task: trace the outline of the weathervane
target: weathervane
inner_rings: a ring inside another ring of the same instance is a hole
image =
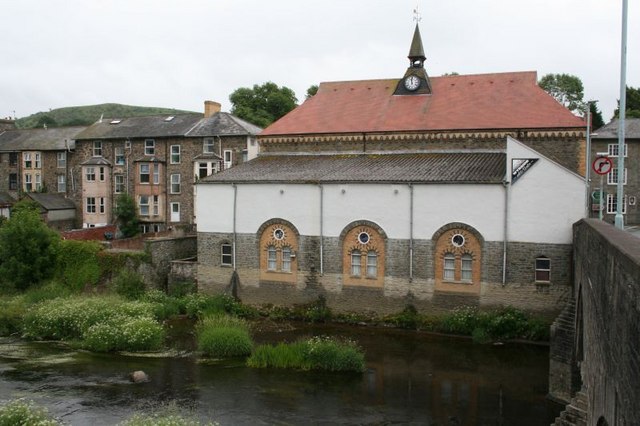
[[[419,11],[419,7],[417,3],[416,5],[416,7],[413,11],[414,16],[413,19],[416,23],[419,23],[421,21],[422,17]]]

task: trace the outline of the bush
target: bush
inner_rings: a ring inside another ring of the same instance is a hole
[[[154,317],[159,320],[163,320],[175,315],[185,313],[185,301],[181,298],[172,297],[160,290],[154,289],[146,292],[140,299],[141,301],[148,302],[153,304]]]
[[[253,345],[249,332],[248,326],[246,322],[239,318],[228,316],[207,316],[197,325],[197,333],[198,349],[208,356],[220,358],[237,357],[250,355]]]
[[[454,308],[451,313],[444,316],[441,321],[438,327],[439,331],[455,334],[467,335],[471,335],[474,329],[478,327],[479,318],[477,309],[472,307],[462,307]]]
[[[181,281],[173,283],[169,287],[169,295],[173,297],[178,297],[178,298],[186,296],[188,294],[194,294],[197,290],[197,286],[195,282],[191,281]]]
[[[150,303],[125,301],[117,297],[83,297],[77,296],[65,299],[55,299],[43,302],[37,305],[25,315],[23,323],[23,330],[25,337],[37,339],[82,339],[84,334],[92,325],[109,321],[112,317],[141,317],[152,318],[154,305]]]
[[[0,408],[0,426],[18,426],[22,425],[27,426],[53,426],[61,424],[50,417],[46,409],[35,406],[33,402],[29,401],[29,402],[20,399],[18,400],[11,401],[1,407]]]
[[[511,307],[507,307],[490,314],[490,319],[486,327],[488,334],[496,338],[505,339],[513,339],[523,336],[526,332],[528,321],[527,317],[523,312]]]
[[[93,285],[97,284],[100,278],[101,272],[98,261],[97,254],[102,250],[102,246],[98,243],[93,241],[85,241],[63,240],[59,246],[56,278],[71,289],[78,291],[83,289],[88,285]]]
[[[275,346],[267,345],[262,345],[256,348],[254,352],[247,362],[247,366],[258,368],[292,368],[304,370],[350,371],[363,372],[365,367],[364,355],[361,349],[353,342],[349,340],[340,340],[329,337],[313,337],[306,340],[302,340],[289,344],[281,343]]]
[[[221,314],[225,312],[225,308],[226,302],[222,296],[209,296],[198,293],[193,294],[189,294],[184,297],[185,303],[185,310],[187,315],[192,318],[200,318],[209,315]]]
[[[128,269],[122,269],[113,281],[113,285],[117,294],[131,300],[139,299],[145,292],[145,286],[144,282],[139,274]]]
[[[407,329],[417,329],[421,321],[420,317],[414,305],[408,304],[403,311],[398,314],[385,318],[386,321],[391,323],[397,327]]]
[[[0,336],[7,336],[19,332],[21,328],[23,317],[27,311],[28,304],[25,302],[24,297],[17,296],[12,298],[0,300]]]
[[[27,304],[35,304],[47,300],[51,300],[57,298],[63,298],[71,296],[71,295],[76,292],[58,281],[51,281],[42,285],[29,288],[24,294],[24,299]]]
[[[174,414],[168,413],[169,414],[146,415],[140,414],[136,414],[131,418],[119,424],[121,426],[202,426],[216,426],[218,423],[209,422],[205,424],[201,424],[198,420],[186,418],[178,414]]]
[[[125,351],[145,351],[156,350],[162,347],[165,336],[165,332],[162,326],[151,318],[135,318],[123,316],[124,317],[113,317],[108,321],[91,325],[84,334],[84,340],[83,345],[86,349],[97,352]]]

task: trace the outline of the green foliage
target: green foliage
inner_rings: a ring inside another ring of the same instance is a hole
[[[18,202],[14,207],[11,218],[0,229],[0,279],[8,286],[23,290],[52,276],[54,272],[60,238],[56,232],[48,228],[42,221],[36,208],[31,203]]]
[[[636,88],[631,87],[627,86],[625,96],[625,117],[630,118],[640,118],[640,87]],[[619,118],[619,99],[618,101],[618,106],[614,112],[614,118]]]
[[[98,283],[101,273],[97,255],[102,250],[102,246],[98,243],[94,241],[85,241],[63,240],[59,245],[57,268],[56,277],[71,289],[77,290],[81,290],[88,286],[92,286]]]
[[[34,127],[37,128],[51,128],[58,127],[58,124],[56,120],[51,116],[47,114],[44,114],[39,116]]]
[[[139,222],[137,214],[137,209],[134,198],[127,194],[120,194],[117,199],[117,206],[115,210],[115,217],[118,222],[120,231],[122,232],[124,238],[132,237],[138,234],[140,230],[139,227]]]
[[[119,424],[119,426],[217,426],[219,423],[209,422],[202,424],[197,420],[182,416],[178,413],[170,412],[162,412],[149,415],[146,415],[138,413],[129,419]]]
[[[265,314],[275,320],[288,319],[292,319],[315,323],[329,321],[332,317],[332,313],[326,302],[326,298],[322,295],[320,295],[317,300],[306,304],[297,305],[292,308],[279,306],[269,306]]]
[[[197,290],[197,286],[195,282],[191,281],[178,281],[180,282],[175,282],[171,284],[168,290],[170,296],[177,297],[183,297],[189,294],[195,293]]]
[[[479,320],[478,312],[476,308],[464,306],[466,307],[459,307],[454,309],[448,314],[443,317],[438,327],[439,331],[455,334],[467,335],[471,335],[474,329],[477,327]]]
[[[254,85],[253,88],[240,88],[235,90],[230,96],[230,100],[232,104],[231,113],[260,127],[266,127],[295,108],[297,103],[297,99],[294,92],[290,89],[286,87],[280,87],[272,82],[267,82],[261,85]]]
[[[47,112],[41,112],[25,117],[21,118],[16,121],[16,126],[21,129],[42,127],[43,121],[43,117],[47,117],[54,125],[65,126],[84,126],[92,124],[99,120],[101,116],[113,118],[125,118],[129,117],[161,114],[174,115],[189,112],[180,110],[164,108],[132,106],[119,104],[102,104],[96,105],[60,108],[51,110]],[[48,124],[49,128],[54,126]]]
[[[0,407],[0,426],[55,426],[61,424],[52,418],[50,416],[45,408],[38,407],[31,401],[26,401],[21,399],[11,401]]]
[[[153,313],[154,311],[154,317],[158,320],[163,320],[175,315],[186,313],[185,299],[170,296],[160,290],[154,289],[148,291],[139,299],[142,301],[152,303],[154,306]]]
[[[585,108],[584,95],[584,89],[582,81],[576,76],[568,74],[547,74],[541,78],[538,84],[540,87],[552,96],[559,102],[574,113],[584,112]]]
[[[239,318],[226,315],[205,316],[197,326],[197,335],[198,349],[207,356],[219,358],[239,357],[251,355],[253,343],[249,333],[249,328],[246,322]]]
[[[269,345],[258,346],[247,361],[248,366],[256,368],[287,368],[305,370],[350,371],[363,372],[365,367],[364,355],[360,347],[354,342],[348,340],[317,336],[304,340],[300,340],[293,343],[280,343],[275,346]]]
[[[72,289],[68,286],[56,280],[52,280],[41,285],[34,286],[25,291],[22,298],[29,306],[43,301],[58,298],[63,298],[79,292],[74,289]]]
[[[417,329],[421,321],[420,317],[414,305],[408,304],[403,311],[398,314],[386,317],[385,321],[391,323],[397,327],[401,328],[410,329]]]
[[[44,339],[65,340],[82,339],[89,328],[95,324],[106,323],[113,317],[153,318],[154,308],[153,303],[126,301],[118,297],[89,297],[75,296],[69,298],[48,300],[35,306],[24,316],[23,325],[23,332],[25,337],[35,339]]]
[[[84,338],[83,347],[89,350],[97,352],[125,351],[147,351],[156,350],[162,347],[165,336],[165,332],[162,326],[153,319],[149,317],[130,317],[125,315],[123,316],[114,316],[103,322],[94,324],[87,329],[83,336]]]
[[[131,300],[139,299],[145,292],[145,284],[141,276],[137,273],[128,269],[122,269],[113,281],[112,285],[117,294]]]
[[[23,317],[27,311],[28,305],[22,296],[16,296],[16,297],[0,299],[0,336],[6,336],[20,332]]]
[[[306,95],[306,99],[310,99],[312,97],[316,94],[319,88],[319,86],[317,85],[311,85],[307,90]]]
[[[210,296],[198,293],[190,294],[184,297],[185,303],[185,310],[187,315],[192,318],[201,318],[207,315],[221,314],[227,311],[225,307],[227,303],[224,296],[219,295],[217,296]]]
[[[597,101],[589,101],[589,105],[591,116],[591,129],[598,129],[605,124],[603,119],[602,114],[597,105]]]

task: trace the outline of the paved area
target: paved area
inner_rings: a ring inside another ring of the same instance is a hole
[[[638,236],[636,237],[640,238],[640,226],[636,226],[628,226],[624,229],[633,235]]]

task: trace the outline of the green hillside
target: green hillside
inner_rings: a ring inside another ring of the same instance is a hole
[[[105,118],[123,118],[135,116],[141,116],[161,114],[173,114],[188,113],[192,111],[187,111],[164,108],[133,106],[109,103],[105,104],[84,106],[68,107],[55,109],[48,112],[41,112],[16,120],[16,126],[21,129],[40,127],[45,124],[49,127],[78,126],[89,125],[99,120],[102,115]]]

